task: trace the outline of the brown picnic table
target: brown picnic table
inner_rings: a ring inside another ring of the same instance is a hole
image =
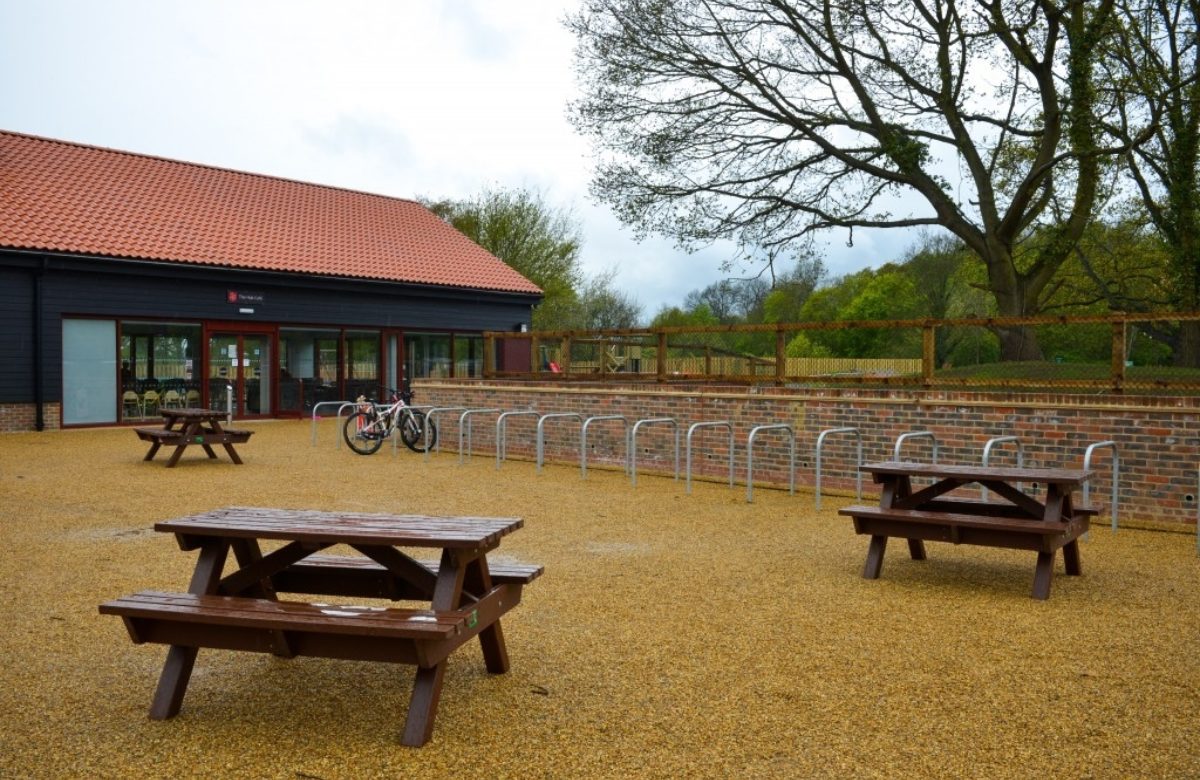
[[[188,446],[200,445],[211,460],[217,457],[211,445],[220,444],[234,463],[239,465],[243,463],[233,445],[247,442],[253,432],[222,427],[221,420],[225,413],[214,410],[198,408],[161,408],[160,412],[164,419],[164,425],[160,428],[139,427],[134,429],[140,440],[151,441],[151,447],[143,459],[150,462],[162,446],[174,446],[175,450],[166,463],[168,468],[174,467]]]
[[[132,641],[171,645],[150,710],[151,719],[168,719],[179,712],[199,647],[272,653],[282,657],[305,656],[411,664],[418,667],[401,743],[420,747],[431,737],[448,657],[457,648],[478,636],[487,672],[506,673],[510,664],[499,618],[519,603],[523,586],[541,574],[543,567],[523,564],[490,564],[487,558],[505,536],[523,526],[517,518],[403,516],[237,507],[156,523],[155,530],[174,534],[181,549],[200,551],[187,594],[144,591],[99,605],[101,614],[121,615]],[[426,609],[279,600],[279,592],[428,602]],[[437,552],[436,560],[420,560],[399,548],[426,548]],[[320,554],[338,543],[353,548],[355,556]],[[231,573],[222,574],[231,549],[238,564]],[[260,540],[276,546],[264,554]]]
[[[1037,551],[1037,559],[1032,594],[1033,599],[1048,599],[1055,556],[1062,548],[1066,574],[1075,576],[1082,574],[1078,538],[1088,530],[1089,519],[1097,510],[1075,505],[1073,493],[1093,475],[1091,471],[1055,468],[1012,468],[889,461],[862,465],[882,490],[878,507],[856,505],[843,508],[838,513],[852,517],[856,533],[871,536],[863,577],[869,579],[879,578],[888,537],[905,538],[913,560],[926,560],[925,540]],[[979,493],[948,495],[953,491],[977,483],[993,493],[1001,500],[983,500]],[[1044,498],[1039,499],[1020,486],[1037,484],[1045,488]],[[932,479],[932,484],[914,491],[913,478]]]

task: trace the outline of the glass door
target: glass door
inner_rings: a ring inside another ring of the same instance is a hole
[[[259,333],[210,333],[208,345],[208,396],[210,409],[227,410],[231,397],[233,414],[238,417],[266,416],[272,414],[271,353],[271,335]]]

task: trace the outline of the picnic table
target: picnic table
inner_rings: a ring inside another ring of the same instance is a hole
[[[211,445],[218,444],[222,445],[232,461],[239,465],[243,463],[233,445],[248,441],[253,432],[223,427],[220,422],[225,413],[214,410],[198,408],[161,408],[160,412],[164,419],[164,425],[160,428],[134,428],[140,440],[151,441],[151,446],[143,460],[151,461],[163,445],[176,447],[166,464],[168,468],[174,467],[188,446],[194,444],[201,445],[210,459],[218,458]]]
[[[156,523],[155,530],[174,534],[182,551],[200,551],[187,594],[144,591],[100,605],[100,613],[121,616],[133,642],[171,645],[150,710],[151,719],[168,719],[179,712],[199,647],[272,653],[281,657],[305,656],[411,664],[418,667],[401,743],[422,746],[431,736],[449,654],[478,636],[487,672],[506,673],[510,664],[499,618],[519,603],[523,586],[541,574],[543,567],[523,564],[491,565],[486,556],[524,522],[515,518],[401,516],[235,507]],[[429,602],[428,609],[283,601],[276,596],[281,592]],[[438,550],[435,561],[413,558],[400,547]],[[318,554],[337,543],[350,546],[357,556]],[[237,560],[236,571],[222,575],[230,549]],[[264,554],[259,540],[279,545]]]
[[[1075,506],[1073,492],[1092,476],[1092,471],[1055,468],[1005,468],[984,466],[931,464],[890,460],[861,466],[882,487],[879,506],[852,505],[838,511],[853,518],[856,533],[871,536],[863,577],[869,579],[879,578],[888,537],[906,538],[913,560],[926,560],[925,540],[1037,551],[1032,598],[1048,599],[1056,552],[1062,548],[1066,574],[1076,577],[1082,573],[1077,538],[1088,530],[1089,518],[1098,512],[1094,508]],[[983,500],[979,493],[946,495],[971,483],[981,485],[999,497],[999,501]],[[1020,488],[1020,484],[1045,486],[1045,497],[1040,499]],[[913,478],[929,478],[933,484],[914,491]]]

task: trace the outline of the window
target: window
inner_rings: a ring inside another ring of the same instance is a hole
[[[342,397],[338,389],[338,362],[340,331],[281,328],[279,332],[280,370],[279,375],[280,411],[310,411],[316,402],[338,400]]]
[[[456,336],[454,340],[454,352],[455,360],[454,377],[477,377],[482,376],[483,362],[483,340],[481,336]]]
[[[63,386],[62,413],[64,425],[115,422],[117,418],[117,393],[116,321],[110,320],[64,319],[63,324]]]
[[[447,377],[451,375],[451,338],[449,334],[405,334],[405,360],[406,368],[405,375],[408,379],[430,377]]]
[[[158,409],[163,406],[200,406],[201,381],[198,363],[202,327],[198,324],[163,323],[123,321],[121,325],[120,361],[121,420],[158,417]]]
[[[379,393],[380,379],[380,333],[376,331],[346,331],[345,337],[346,349],[346,364],[345,368],[346,388],[346,398],[351,399],[361,396],[377,397]]]

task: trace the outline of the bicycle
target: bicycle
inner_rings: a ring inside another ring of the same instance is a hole
[[[437,426],[421,411],[411,408],[413,391],[406,387],[402,392],[390,388],[390,405],[382,409],[377,408],[374,402],[359,395],[357,410],[346,419],[343,430],[344,439],[351,450],[360,455],[370,455],[379,450],[385,441],[398,429],[402,442],[412,451],[422,454],[437,443]]]

